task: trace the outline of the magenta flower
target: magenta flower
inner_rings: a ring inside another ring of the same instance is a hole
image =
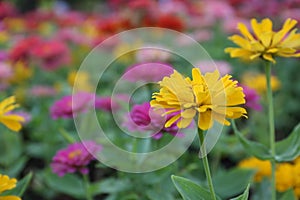
[[[67,173],[74,173],[78,171],[79,172],[83,174],[87,174],[89,171],[87,166],[91,161],[95,159],[94,154],[96,154],[102,150],[102,146],[98,144],[93,141],[85,141],[82,143],[80,142],[69,145],[67,148],[59,150],[53,158],[52,161],[51,165],[52,171],[58,175],[59,176],[63,176]]]
[[[163,79],[163,77],[168,76],[169,76],[173,73],[174,69],[170,66],[166,64],[160,63],[144,63],[142,64],[135,65],[133,66],[128,68],[122,78],[125,80],[132,82],[142,81],[145,82],[157,82]]]
[[[244,85],[241,85],[241,86],[243,89],[244,95],[245,93],[245,98],[246,102],[245,106],[249,108],[253,109],[257,111],[261,111],[262,109],[262,105],[260,103],[260,98],[259,94],[255,90]]]
[[[91,107],[91,103],[92,103],[95,97],[93,94],[84,92],[80,92],[78,93],[73,95],[73,99],[71,95],[65,96],[61,99],[57,101],[51,106],[50,110],[51,116],[53,119],[62,118],[71,118],[81,112],[85,112],[87,109]]]
[[[130,131],[139,131],[141,132],[150,131],[152,132],[151,136],[155,139],[160,139],[163,135],[164,133],[168,133],[174,136],[182,137],[183,135],[182,133],[178,133],[178,127],[174,124],[167,128],[164,127],[166,121],[171,118],[174,114],[163,117],[158,113],[151,109],[150,104],[149,102],[146,102],[142,104],[138,104],[134,105],[123,125],[125,127]]]

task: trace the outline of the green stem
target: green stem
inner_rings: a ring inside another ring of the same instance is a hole
[[[206,176],[207,180],[211,195],[212,199],[212,200],[216,200],[216,196],[214,190],[214,189],[210,172],[209,164],[207,156],[206,149],[204,141],[204,135],[202,130],[198,128],[198,134],[200,142],[200,147],[202,154],[203,155],[204,155],[203,159],[203,163]]]
[[[83,177],[84,183],[85,183],[86,197],[87,200],[93,200],[92,193],[91,195],[90,191],[89,187],[90,189],[90,184],[88,175],[86,174],[84,174]]]
[[[275,176],[276,164],[275,159],[274,159],[276,154],[275,147],[275,133],[274,116],[273,97],[272,93],[271,80],[271,64],[272,63],[268,62],[266,64],[266,70],[267,90],[267,94],[268,108],[269,128],[270,145],[271,153],[273,158],[271,159],[272,173],[271,178],[272,196],[272,200],[276,200],[276,183]]]

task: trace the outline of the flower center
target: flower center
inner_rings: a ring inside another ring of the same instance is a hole
[[[76,150],[74,151],[69,153],[68,156],[70,159],[74,159],[73,158],[81,155],[82,153],[82,151],[80,150]]]

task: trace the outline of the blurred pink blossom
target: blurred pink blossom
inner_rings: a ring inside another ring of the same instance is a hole
[[[105,111],[110,112],[113,110],[115,110],[119,108],[121,106],[118,103],[109,96],[102,97],[98,96],[97,96],[95,100],[95,108],[101,110]]]
[[[31,88],[29,92],[32,96],[37,97],[46,97],[53,96],[57,94],[57,92],[55,88],[49,86],[37,85]]]
[[[68,173],[74,173],[78,171],[83,174],[87,174],[89,171],[87,166],[91,161],[95,159],[94,154],[98,153],[102,150],[102,146],[98,144],[93,141],[83,141],[81,144],[81,142],[70,144],[67,148],[59,150],[53,158],[52,160],[51,167],[53,172],[59,176],[63,176]]]
[[[11,77],[12,77],[13,73],[13,71],[10,65],[6,63],[2,62],[0,62],[0,82],[5,82],[7,80]]]
[[[260,98],[259,94],[255,90],[244,85],[241,85],[241,86],[243,89],[244,95],[245,93],[245,98],[246,102],[245,106],[251,109],[253,109],[257,111],[261,111],[262,109],[262,105],[260,103]]]
[[[172,74],[174,70],[172,67],[167,64],[161,63],[145,63],[141,64],[138,64],[128,68],[124,74],[122,78],[125,80],[132,82],[142,81],[148,83],[161,81],[163,77],[168,76]]]
[[[170,52],[163,50],[163,48],[161,47],[154,47],[152,48],[146,48],[137,50],[136,54],[136,58],[137,62],[161,62],[169,60],[171,56]]]
[[[224,61],[208,61],[205,60],[198,62],[196,66],[194,67],[198,67],[201,71],[202,73],[211,72],[215,71],[217,69],[220,73],[222,76],[231,72],[232,68],[230,64],[228,62]]]
[[[80,92],[73,95],[64,96],[64,97],[57,101],[51,106],[50,111],[51,116],[53,119],[62,118],[70,118],[74,117],[79,113],[84,112],[89,108],[91,108],[91,105],[94,99],[95,99],[95,95],[90,93],[82,92]]]

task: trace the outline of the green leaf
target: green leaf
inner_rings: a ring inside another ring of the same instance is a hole
[[[269,150],[266,146],[262,144],[257,142],[251,141],[244,137],[242,133],[239,131],[238,130],[235,124],[234,120],[232,120],[232,126],[235,133],[241,143],[246,151],[253,156],[261,160],[268,160],[272,159],[272,156]]]
[[[211,199],[211,196],[210,191],[209,191],[201,186],[193,182],[188,179],[181,177],[172,175],[171,177],[173,182],[179,193],[180,193],[184,200],[207,200]],[[220,199],[219,197],[216,198]]]
[[[232,170],[223,172],[224,173],[220,173],[213,177],[213,181],[215,188],[216,192],[224,199],[229,199],[227,198],[232,197],[241,193],[242,193],[252,179],[255,173],[255,171],[253,170],[237,168]]]
[[[281,200],[297,200],[297,199],[294,193],[293,189],[290,189],[282,195],[280,199]]]
[[[2,171],[2,173],[8,175],[10,177],[17,177],[19,174],[23,169],[25,165],[28,160],[29,159],[25,156],[23,156],[21,157],[14,162],[10,167]]]
[[[103,193],[107,193],[111,194],[120,192],[125,191],[131,189],[132,184],[131,183],[129,179],[121,179],[109,178],[98,182],[92,183],[90,186],[90,191],[93,195],[97,195]]]
[[[31,172],[28,174],[22,179],[18,181],[16,187],[13,189],[5,193],[5,195],[13,195],[21,197],[27,188],[32,178],[32,174]]]
[[[248,200],[250,185],[249,183],[246,189],[243,194],[242,194],[239,196],[235,198],[230,199],[233,200]]]
[[[56,191],[58,191],[71,196],[79,198],[83,198],[85,195],[85,188],[83,182],[80,178],[73,174],[66,174],[65,176],[61,177],[60,177],[55,174],[54,174],[49,170],[47,170],[44,174],[44,179],[47,185],[51,188]]]
[[[292,132],[286,139],[276,142],[276,153],[275,160],[278,162],[284,162],[291,161],[298,157],[300,154],[300,124],[298,124],[294,129]]]
[[[19,159],[22,153],[23,149],[22,140],[19,134],[17,133],[11,133],[10,131],[6,130],[0,133],[0,150],[1,154],[0,159],[0,164],[5,166],[10,167],[15,161]]]

